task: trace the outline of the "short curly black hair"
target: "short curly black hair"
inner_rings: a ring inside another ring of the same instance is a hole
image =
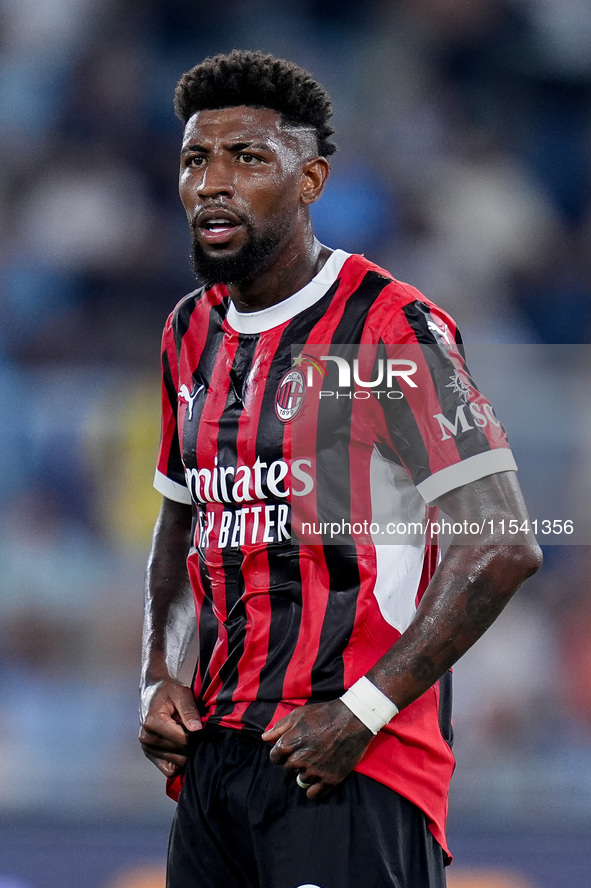
[[[227,54],[220,54],[207,59],[184,74],[176,87],[174,98],[174,110],[184,125],[196,111],[243,105],[273,109],[279,113],[286,124],[298,127],[315,128],[318,154],[327,158],[335,152],[336,146],[329,138],[335,132],[328,122],[333,113],[332,104],[326,91],[308,72],[294,63],[255,51],[234,50]]]

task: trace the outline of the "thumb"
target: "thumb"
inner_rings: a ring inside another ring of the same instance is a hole
[[[189,731],[197,731],[202,729],[202,723],[200,715],[193,698],[192,694],[187,687],[186,692],[178,702],[177,710],[180,716],[183,725]]]

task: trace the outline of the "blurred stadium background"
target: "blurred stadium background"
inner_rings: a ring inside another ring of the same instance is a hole
[[[159,338],[168,311],[193,286],[188,263],[189,240],[175,185],[180,129],[170,101],[178,76],[205,56],[237,46],[275,52],[308,67],[333,95],[339,148],[326,196],[315,209],[318,233],[325,243],[364,253],[453,312],[468,343],[499,345],[504,371],[489,377],[498,411],[509,427],[527,494],[548,517],[584,519],[591,483],[590,341],[591,329],[591,5],[588,0],[297,0],[209,3],[163,0],[0,0],[0,888],[159,888],[172,805],[164,796],[161,777],[138,751],[136,710],[143,572],[158,496],[150,489],[159,431]],[[450,838],[456,857],[449,888],[584,888],[591,872],[591,598],[588,593],[589,547],[545,546],[546,569],[524,589],[493,629],[456,669],[456,748],[459,762],[453,784]],[[554,342],[570,346],[559,361],[543,348]]]

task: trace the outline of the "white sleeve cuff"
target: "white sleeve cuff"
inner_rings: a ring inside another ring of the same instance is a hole
[[[423,499],[429,504],[445,493],[463,485],[495,473],[505,471],[516,471],[517,467],[511,450],[507,448],[500,448],[477,454],[445,468],[435,473],[417,485],[417,489]]]
[[[156,470],[153,486],[161,494],[174,501],[184,504],[191,505],[192,501],[190,493],[186,485],[176,482],[169,478],[158,470]]]

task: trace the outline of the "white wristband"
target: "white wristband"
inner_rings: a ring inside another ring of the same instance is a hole
[[[399,713],[399,709],[388,697],[367,678],[363,676],[348,689],[340,699],[362,722],[374,735]]]

